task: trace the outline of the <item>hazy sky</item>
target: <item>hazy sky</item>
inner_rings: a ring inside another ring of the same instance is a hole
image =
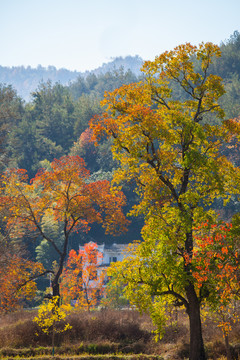
[[[0,66],[17,66],[21,65],[35,67],[40,64],[45,67],[52,65],[58,68],[63,67],[72,70],[84,71],[94,69],[118,56],[139,55],[145,60],[152,59],[164,51],[169,50],[180,44],[188,42],[195,44],[209,41],[219,44],[229,38],[232,33],[236,30],[240,31],[240,0],[117,0],[0,0]]]

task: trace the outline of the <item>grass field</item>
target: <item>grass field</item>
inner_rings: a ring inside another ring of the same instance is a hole
[[[118,311],[104,310],[89,313],[85,312],[72,312],[68,319],[72,328],[65,333],[56,334],[55,343],[55,354],[54,359],[96,359],[111,359],[120,360],[124,359],[135,360],[173,360],[188,359],[188,319],[183,312],[173,313],[166,328],[165,336],[157,343],[154,338],[152,322],[147,315],[140,316],[138,312],[130,310]],[[39,359],[43,360],[52,358],[51,336],[41,333],[36,324],[32,321],[36,311],[23,311],[5,315],[0,318],[0,359]],[[220,329],[209,319],[203,323],[203,332],[208,358],[214,360],[224,360],[226,352],[223,338]],[[240,359],[240,325],[236,323],[229,338],[234,359]]]

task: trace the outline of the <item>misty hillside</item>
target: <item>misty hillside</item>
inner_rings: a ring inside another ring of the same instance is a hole
[[[25,101],[29,101],[31,92],[35,91],[40,82],[46,82],[49,80],[54,83],[58,82],[63,85],[68,85],[80,76],[84,78],[89,74],[93,74],[97,75],[124,68],[125,71],[130,70],[136,75],[139,75],[141,66],[143,61],[139,56],[132,57],[131,55],[126,57],[118,57],[114,59],[109,63],[105,63],[100,67],[92,71],[81,72],[68,70],[64,68],[57,69],[53,66],[43,67],[40,65],[36,68],[20,66],[16,67],[5,67],[0,65],[0,83],[8,85],[12,85],[20,97],[22,97]]]

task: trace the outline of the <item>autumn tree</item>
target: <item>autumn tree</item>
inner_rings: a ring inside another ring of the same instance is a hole
[[[191,268],[192,274],[196,281],[196,285],[201,290],[199,291],[208,295],[205,300],[207,312],[211,312],[218,325],[221,329],[225,340],[227,356],[228,360],[232,359],[229,343],[229,334],[232,328],[232,324],[239,321],[238,304],[240,297],[240,246],[239,215],[233,217],[232,222],[228,223],[221,221],[217,224],[211,224],[207,221],[195,230],[195,246],[191,260],[186,255],[186,263],[191,262]]]
[[[102,262],[102,253],[98,251],[98,247],[96,243],[91,242],[84,245],[83,250],[81,247],[77,253],[74,249],[70,251],[66,266],[63,272],[61,284],[63,299],[68,304],[71,300],[75,300],[75,306],[79,308],[87,309],[89,312],[91,308],[96,306],[100,298],[103,294],[104,287],[105,271],[100,266]]]
[[[239,171],[221,152],[222,143],[227,142],[234,132],[239,134],[239,125],[231,121],[222,121],[224,113],[218,104],[218,100],[224,92],[221,78],[208,72],[213,58],[221,56],[219,48],[211,43],[202,44],[197,47],[190,44],[181,45],[156,57],[154,61],[148,61],[144,63],[142,70],[145,75],[145,80],[137,83],[124,86],[106,95],[102,104],[105,108],[103,115],[93,119],[91,125],[96,141],[105,136],[114,138],[112,149],[114,155],[122,164],[115,174],[115,181],[120,184],[122,180],[134,180],[140,201],[131,211],[132,215],[144,214],[145,224],[142,230],[143,242],[133,250],[133,255],[117,266],[113,274],[127,282],[126,292],[134,304],[145,310],[149,308],[154,319],[162,320],[163,299],[169,303],[184,306],[189,317],[190,329],[190,360],[206,359],[202,335],[200,309],[202,294],[197,287],[191,271],[191,262],[186,265],[185,258],[186,254],[191,259],[195,245],[192,229],[209,218],[213,219],[215,215],[210,206],[216,198],[222,197],[226,202],[232,193],[236,192],[239,181]]]
[[[37,290],[36,281],[37,277],[45,273],[45,271],[41,263],[36,263],[32,261],[26,259],[22,256],[10,253],[4,252],[0,257],[0,314],[15,310],[22,307],[26,300],[32,300],[35,295]]]
[[[66,322],[66,317],[71,311],[71,304],[59,306],[59,300],[58,296],[55,296],[50,299],[44,301],[38,309],[38,313],[34,320],[38,325],[42,332],[48,335],[51,335],[52,341],[52,356],[54,356],[55,350],[55,336],[57,333],[61,333],[71,329],[72,326]]]
[[[89,231],[91,224],[96,222],[102,224],[105,229],[108,233],[125,230],[126,223],[122,208],[125,202],[123,194],[119,191],[110,189],[110,185],[108,181],[88,182],[89,176],[89,172],[85,167],[84,160],[77,156],[67,157],[52,161],[50,171],[44,170],[38,172],[34,179],[33,178],[29,184],[26,170],[9,170],[2,177],[2,182],[0,210],[7,207],[8,214],[7,219],[7,226],[15,230],[19,237],[28,233],[33,237],[35,233],[39,235],[44,239],[54,248],[58,255],[58,266],[52,281],[53,296],[60,296],[59,280],[63,270],[64,262],[66,258],[70,238],[72,233],[80,230]],[[44,227],[44,219],[49,217],[54,222],[61,223],[63,227],[63,242],[59,244],[51,236],[51,232],[45,231],[50,227]]]
[[[74,144],[70,151],[70,155],[78,155],[83,158],[87,165],[94,171],[97,167],[96,160],[96,156],[97,152],[93,142],[91,139],[92,137],[92,131],[88,128],[84,131],[83,131],[79,138],[77,142],[74,142]]]
[[[27,250],[21,240],[16,234],[15,229],[10,226],[7,226],[7,218],[9,214],[7,203],[3,203],[8,200],[4,197],[0,197],[3,201],[0,213],[0,250],[1,248],[0,257],[0,314],[9,312],[23,307],[30,301],[34,299],[37,289],[36,281],[38,277],[47,274],[43,266],[40,262],[35,262],[29,259],[29,255]]]

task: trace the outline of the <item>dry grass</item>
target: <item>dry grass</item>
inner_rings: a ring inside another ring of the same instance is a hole
[[[167,327],[163,339],[158,342],[154,341],[153,327],[151,321],[147,315],[140,316],[138,312],[129,310],[123,311],[105,310],[91,313],[83,312],[74,312],[69,316],[68,321],[72,325],[72,329],[65,333],[58,334],[56,338],[57,350],[57,354],[63,356],[64,355],[74,356],[86,354],[90,355],[101,354],[147,354],[145,355],[155,354],[159,359],[179,360],[188,358],[188,340],[189,336],[188,325],[188,320],[185,313],[179,312],[177,318],[175,313]],[[37,312],[34,311],[26,311],[22,312],[18,312],[0,317],[0,358],[13,358],[17,356],[29,359],[32,356],[50,356],[51,352],[51,341],[50,337],[39,332],[37,325],[32,321]],[[209,318],[203,325],[203,333],[209,359],[216,360],[223,360],[226,353],[224,343],[221,332]],[[236,325],[230,337],[234,359],[238,359],[240,352],[240,325]]]

